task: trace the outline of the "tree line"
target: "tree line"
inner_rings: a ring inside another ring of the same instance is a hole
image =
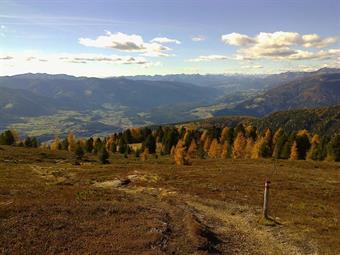
[[[110,153],[118,153],[122,154],[127,158],[129,154],[133,154],[143,160],[147,160],[150,154],[159,155],[171,155],[177,164],[189,164],[191,159],[196,158],[251,159],[270,158],[296,160],[340,161],[340,134],[337,133],[331,136],[323,136],[303,130],[295,131],[287,133],[281,128],[273,131],[268,128],[261,132],[255,126],[238,124],[236,127],[213,127],[205,129],[199,128],[192,128],[169,126],[160,126],[156,128],[143,127],[139,128],[133,128],[101,138],[96,138],[92,137],[85,139],[77,139],[73,133],[69,133],[63,140],[57,137],[49,144],[42,144],[42,147],[48,148],[52,150],[66,150],[74,153],[77,158],[81,159],[85,153],[89,153],[96,154],[100,162],[108,163]],[[0,144],[15,144],[15,139],[10,136],[11,131],[6,131],[0,135]],[[34,146],[26,146],[29,147],[37,147],[38,141],[34,138],[27,138],[21,143],[25,146],[33,143],[28,141],[34,140]],[[11,135],[15,137],[15,133]]]
[[[15,130],[7,130],[0,134],[0,145],[16,145],[22,147],[31,147],[36,148],[40,146],[40,143],[36,137],[33,137],[27,136],[25,139],[21,140],[18,134]]]
[[[177,128],[175,127],[161,126],[152,129],[147,127],[137,128],[131,128],[121,132],[102,138],[92,138],[76,140],[75,136],[71,133],[63,140],[56,138],[49,147],[53,150],[62,149],[72,151],[81,148],[83,152],[99,154],[120,153],[126,156],[133,153],[138,157],[143,159],[147,159],[149,154],[166,155],[171,155],[178,164],[188,164],[191,158],[217,158],[250,159],[269,158],[299,160],[317,160],[340,161],[340,134],[335,134],[332,136],[321,136],[311,133],[306,130],[302,130],[285,133],[281,127],[274,132],[268,128],[261,132],[254,126],[245,126],[240,124],[235,127],[225,127],[223,128],[213,127],[206,129],[197,128],[193,129],[182,127]],[[141,146],[136,148],[132,144],[140,144]]]

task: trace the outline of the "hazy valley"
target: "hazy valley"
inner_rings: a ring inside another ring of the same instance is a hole
[[[0,111],[1,129],[16,128],[21,133],[36,136],[43,140],[51,139],[57,134],[62,136],[71,131],[80,136],[105,135],[129,127],[180,122],[224,115],[241,115],[261,117],[274,112],[284,110],[322,107],[340,104],[340,93],[339,89],[340,69],[322,69],[315,72],[305,73],[301,72],[270,75],[181,75],[121,77],[100,79],[96,78],[77,77],[65,75],[27,74],[12,76],[0,77]]]

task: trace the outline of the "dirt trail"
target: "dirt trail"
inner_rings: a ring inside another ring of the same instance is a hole
[[[203,201],[199,197],[195,197],[179,192],[174,189],[169,189],[161,187],[148,187],[145,183],[151,182],[155,183],[160,178],[155,175],[151,176],[146,174],[136,173],[130,180],[126,185],[113,185],[117,180],[106,182],[102,185],[94,184],[98,187],[119,189],[131,195],[138,194],[149,196],[157,200],[157,204],[167,203],[165,207],[170,217],[174,215],[172,207],[182,211],[183,218],[183,227],[189,240],[196,248],[198,254],[249,254],[278,255],[317,254],[316,250],[313,244],[309,243],[304,243],[304,247],[298,247],[294,244],[300,241],[298,237],[292,235],[282,226],[268,227],[270,226],[263,226],[257,223],[258,217],[254,214],[250,208],[225,203],[215,200],[209,200]],[[162,250],[166,252],[167,248],[163,242]],[[145,185],[139,185],[138,180],[143,180]],[[164,239],[168,240],[172,238],[170,234]],[[104,185],[112,183],[112,185]]]

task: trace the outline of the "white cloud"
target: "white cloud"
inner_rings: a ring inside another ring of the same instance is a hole
[[[205,37],[201,35],[196,35],[198,36],[195,36],[191,38],[193,40],[191,41],[198,42],[203,41],[207,39]]]
[[[113,55],[91,54],[71,54],[67,53],[55,54],[45,54],[38,52],[31,52],[27,51],[29,52],[12,53],[4,55],[0,55],[0,60],[8,60],[16,62],[50,62],[62,64],[63,63],[78,63],[84,64],[94,62],[103,62],[115,64],[124,64],[147,65],[151,63],[143,57],[121,56]]]
[[[264,67],[261,65],[245,65],[240,67],[243,69],[261,69]]]
[[[265,48],[266,47],[276,48],[289,46],[300,43],[301,39],[301,37],[298,33],[292,32],[287,32],[277,31],[279,32],[269,33],[261,32],[254,38],[257,46]]]
[[[327,37],[323,39],[318,35],[316,34],[307,34],[302,36],[303,42],[303,46],[307,48],[323,48],[328,46],[328,45],[336,43],[337,39],[336,37]]]
[[[162,44],[169,43],[181,44],[181,42],[179,40],[167,38],[168,37],[157,37],[153,39],[152,38],[151,42],[154,42]]]
[[[226,60],[231,58],[225,55],[202,55],[200,56],[196,57],[198,58],[189,59],[190,62],[202,62],[217,61]]]
[[[118,50],[132,52],[137,52],[141,53],[146,56],[171,56],[166,52],[172,49],[168,47],[156,42],[149,42],[151,43],[144,42],[143,38],[139,35],[134,34],[130,35],[125,34],[120,32],[113,34],[107,31],[105,35],[100,36],[95,39],[85,38],[79,38],[79,43],[83,45],[88,47],[107,48],[117,49]]]
[[[237,33],[232,33],[230,34],[222,35],[222,37],[221,38],[224,43],[227,44],[238,46],[244,46],[252,44],[255,42],[254,39],[246,35]]]
[[[243,46],[255,45],[259,47],[268,47],[272,48],[285,47],[289,46],[296,45],[302,46],[308,48],[314,47],[315,48],[323,48],[335,43],[337,41],[337,37],[328,37],[322,38],[316,34],[309,34],[301,35],[296,32],[290,32],[278,31],[273,33],[261,32],[254,37],[249,36],[244,34],[234,33],[222,35],[222,41],[226,44],[234,45],[239,46]]]
[[[102,77],[118,75],[141,74],[145,72],[144,69],[149,67],[151,71],[153,67],[162,65],[160,62],[153,62],[142,56],[123,56],[115,55],[95,54],[81,53],[77,54],[69,53],[49,53],[33,50],[25,50],[27,51],[7,52],[0,52],[0,75],[10,75],[29,72],[34,73],[48,73],[52,74],[61,73],[73,75]]]
[[[262,32],[253,37],[244,34],[234,33],[222,35],[222,41],[227,44],[240,46],[236,53],[235,58],[241,60],[261,59],[261,58],[277,60],[293,60],[316,59],[325,59],[338,57],[334,50],[306,51],[300,48],[324,48],[336,42],[338,38],[334,37],[327,37],[323,38],[316,34],[309,34],[301,35],[295,32],[287,32],[279,31],[271,33]]]
[[[143,57],[121,56],[111,55],[105,56],[107,55],[87,54],[65,54],[61,56],[60,55],[59,60],[60,60],[73,63],[79,63],[100,62],[105,62],[117,64],[134,64],[143,65],[148,64],[148,61]]]
[[[280,48],[272,48],[250,47],[252,48],[241,49],[237,51],[236,59],[243,60],[263,59],[282,60],[304,60],[317,59],[321,60],[335,58],[335,59],[340,57],[340,49],[334,49],[317,51],[313,51],[297,50],[286,47]]]

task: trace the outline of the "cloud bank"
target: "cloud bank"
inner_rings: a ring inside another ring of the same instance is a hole
[[[282,60],[294,60],[317,59],[326,59],[334,57],[339,57],[339,49],[321,50],[321,48],[325,48],[337,42],[337,37],[334,36],[330,37],[322,37],[316,34],[308,34],[302,35],[296,32],[287,32],[280,31],[271,33],[262,32],[253,37],[243,34],[237,33],[233,33],[222,35],[221,38],[222,42],[228,45],[238,46],[239,48],[236,52],[235,59],[244,59],[249,60],[267,58],[265,59]],[[308,51],[304,48],[312,48],[319,49],[319,51]]]
[[[108,31],[107,31],[105,35],[101,35],[94,39],[88,38],[79,38],[79,44],[89,47],[104,48],[118,49],[116,50],[131,52],[136,52],[140,53],[145,56],[157,57],[164,56],[171,56],[167,52],[172,50],[172,49],[162,44],[169,43],[173,43],[180,44],[180,41],[174,39],[170,39],[166,37],[161,37],[155,38],[149,42],[145,42],[141,36],[134,34],[130,35],[119,32],[114,34]]]

